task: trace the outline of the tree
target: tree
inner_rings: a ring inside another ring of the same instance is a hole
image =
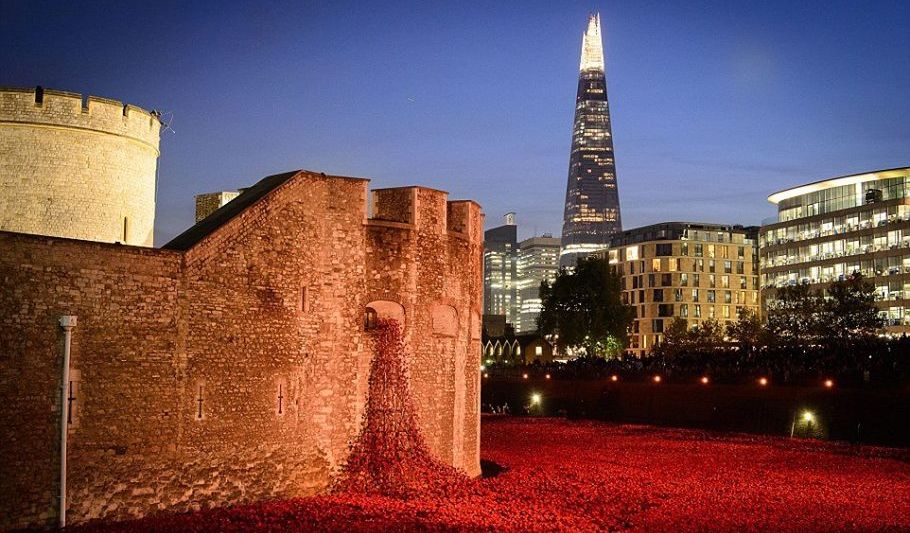
[[[687,320],[676,316],[664,330],[661,342],[652,350],[653,354],[662,356],[673,357],[680,355],[693,346],[693,335],[689,328]]]
[[[758,347],[766,344],[768,340],[768,336],[766,330],[757,314],[752,310],[748,308],[741,308],[738,314],[737,321],[727,326],[727,336],[738,343],[741,350],[747,351],[751,351]]]
[[[875,303],[875,287],[864,279],[860,273],[856,272],[844,279],[833,282],[827,287],[826,294],[810,290],[809,285],[798,285],[779,289],[774,300],[768,307],[768,332],[779,342],[798,345],[817,344],[848,343],[873,336],[884,324]]]
[[[775,294],[775,298],[768,306],[767,329],[775,340],[784,344],[793,344],[797,345],[808,344],[816,341],[823,335],[823,298],[806,284],[802,284],[780,288]]]
[[[583,349],[588,357],[606,357],[618,355],[626,347],[630,327],[635,314],[632,307],[622,303],[620,277],[608,263],[607,258],[589,257],[580,260],[573,272],[561,268],[551,286],[545,280],[540,287],[542,310],[538,319],[538,331],[545,335],[553,335],[559,348]]]
[[[691,340],[693,348],[700,350],[712,350],[720,346],[724,341],[724,327],[714,319],[708,319],[692,328],[690,332]]]
[[[825,338],[843,343],[872,336],[885,325],[875,304],[875,288],[873,284],[866,281],[860,273],[856,272],[845,279],[832,282],[827,289],[828,297],[823,304]]]

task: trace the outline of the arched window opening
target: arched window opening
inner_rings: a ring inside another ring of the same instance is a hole
[[[389,319],[397,321],[402,328],[405,326],[405,321],[404,308],[396,302],[383,300],[376,300],[368,303],[365,307],[363,316],[364,328],[366,331],[376,327],[379,320]]]
[[[364,330],[370,330],[376,327],[378,320],[378,314],[376,310],[370,307],[366,307],[364,314]]]

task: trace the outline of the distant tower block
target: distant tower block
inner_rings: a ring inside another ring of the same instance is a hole
[[[141,246],[153,246],[156,182],[160,124],[157,115],[117,101],[89,96],[84,104],[80,94],[52,90],[0,88],[0,230]]]
[[[241,194],[246,189],[239,189],[235,191],[221,191],[217,192],[200,194],[195,196],[195,222],[199,222]]]

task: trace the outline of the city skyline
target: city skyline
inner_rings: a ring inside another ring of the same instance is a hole
[[[910,112],[910,51],[885,39],[910,23],[910,7],[899,4],[826,4],[823,18],[812,5],[654,6],[638,3],[552,5],[528,3],[521,10],[500,6],[427,7],[395,3],[382,6],[227,6],[216,12],[197,5],[178,11],[176,3],[136,7],[10,2],[0,23],[0,64],[4,85],[49,87],[108,97],[163,111],[171,129],[162,135],[155,243],[160,245],[193,223],[193,195],[248,186],[250,178],[301,167],[374,178],[373,187],[422,183],[451,191],[454,197],[476,198],[484,207],[491,228],[505,212],[516,211],[520,238],[547,232],[559,235],[566,166],[577,72],[579,23],[590,10],[602,12],[610,91],[625,227],[669,220],[699,220],[708,208],[720,223],[756,224],[775,213],[766,199],[771,192],[833,176],[905,165],[910,139],[900,120]],[[503,105],[502,95],[521,87],[520,105]]]

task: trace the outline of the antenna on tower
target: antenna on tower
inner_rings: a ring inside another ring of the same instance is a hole
[[[174,113],[170,111],[163,112],[156,110],[151,111],[152,116],[156,117],[163,126],[162,131],[169,131],[172,133],[176,133],[171,125],[174,119]]]

